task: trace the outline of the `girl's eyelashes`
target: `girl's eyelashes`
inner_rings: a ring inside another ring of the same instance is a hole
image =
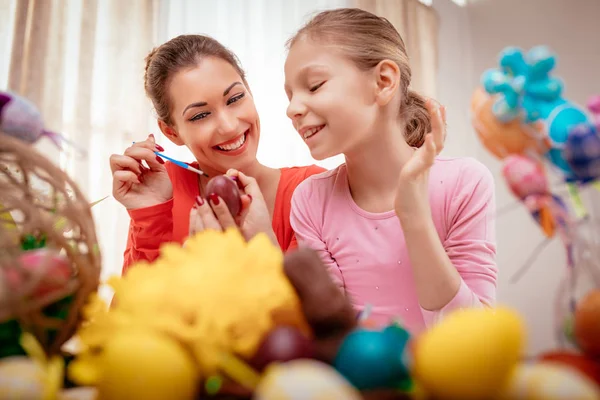
[[[310,92],[314,92],[320,88],[320,87],[326,82],[324,81],[320,83],[312,86],[310,88]]]
[[[204,119],[210,115],[210,112],[201,112],[197,114],[196,114],[189,119],[189,121],[193,121],[192,122]],[[236,95],[227,100],[227,105],[229,105],[239,101],[240,100],[245,97],[245,93],[240,93]]]

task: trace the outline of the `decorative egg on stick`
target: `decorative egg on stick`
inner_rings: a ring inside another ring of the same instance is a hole
[[[62,150],[62,144],[66,143],[77,149],[81,153],[85,155],[86,151],[77,146],[62,135],[45,129],[43,119],[39,111],[36,106],[26,99],[16,94],[10,92],[0,91],[0,130],[6,134],[31,144],[35,143],[43,137],[48,137],[58,148]]]
[[[585,123],[574,126],[570,131],[564,146],[563,155],[573,172],[573,176],[571,180],[577,181],[584,184],[600,178],[600,96],[594,96],[587,102],[588,109],[593,116],[592,123]]]

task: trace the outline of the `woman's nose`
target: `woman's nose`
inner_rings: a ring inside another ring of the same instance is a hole
[[[221,113],[219,120],[218,132],[221,134],[226,135],[236,131],[237,127],[237,118],[230,113]]]

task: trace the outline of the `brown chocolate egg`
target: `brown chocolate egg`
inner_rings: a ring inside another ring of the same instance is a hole
[[[591,291],[585,296],[580,301],[575,312],[574,329],[574,334],[577,344],[585,354],[595,358],[600,358],[600,289],[596,289]]]
[[[297,359],[313,358],[314,354],[314,346],[311,340],[294,327],[288,326],[279,326],[272,330],[265,338],[250,363],[257,369],[262,371],[266,366],[272,362],[285,362]]]
[[[285,254],[284,269],[286,275],[296,291],[301,302],[303,312],[314,335],[315,353],[315,359],[331,364],[337,355],[340,346],[347,334],[357,327],[357,321],[356,314],[347,298],[331,279],[317,252],[307,248],[291,251]]]
[[[232,216],[236,216],[240,213],[242,205],[241,200],[241,194],[235,181],[230,177],[223,175],[218,175],[209,180],[206,186],[206,193],[210,194],[214,193],[220,197],[226,204]]]

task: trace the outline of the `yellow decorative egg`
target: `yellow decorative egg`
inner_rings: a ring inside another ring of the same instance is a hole
[[[21,356],[2,358],[0,361],[0,399],[7,400],[40,399],[43,397],[44,389],[44,373],[41,367],[36,363],[27,357]]]
[[[525,339],[525,325],[522,319],[515,311],[501,307],[491,309],[469,309],[459,310],[449,315],[437,325],[416,339],[414,350],[414,359],[413,372],[416,380],[423,386],[424,390],[438,399],[455,399],[464,400],[488,398],[490,394],[499,392],[508,379],[511,371],[517,363],[523,351]]]
[[[507,387],[502,392],[500,399],[507,400],[600,400],[600,389],[589,379],[574,369],[559,364],[541,363],[536,364],[523,364],[518,366],[514,371]]]
[[[137,399],[152,400],[167,399],[190,400],[194,399],[198,390],[200,377],[192,356],[179,343],[165,335],[156,332],[131,329],[118,332],[106,345],[97,357],[83,358],[73,362],[71,372],[78,380],[97,387],[99,400],[124,400]]]
[[[272,364],[265,372],[264,378],[260,382],[255,391],[253,400],[358,400],[362,399],[360,393],[332,367],[318,361],[305,359],[299,359],[284,363]]]

